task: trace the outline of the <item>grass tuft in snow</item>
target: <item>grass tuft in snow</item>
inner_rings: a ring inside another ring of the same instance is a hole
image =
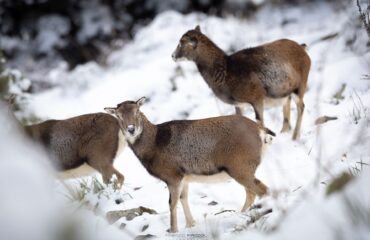
[[[353,104],[352,112],[350,114],[351,118],[355,124],[358,124],[360,120],[365,118],[367,117],[368,109],[363,103],[362,99],[361,98],[355,90],[354,92],[350,97],[351,100]]]
[[[64,182],[61,183],[67,188],[68,192],[66,195],[67,198],[73,202],[88,203],[91,196],[95,196],[98,199],[105,197],[108,201],[111,197],[112,192],[116,193],[120,190],[118,181],[115,177],[111,183],[107,184],[102,183],[96,176],[92,177],[87,179],[82,179],[78,180],[78,185],[73,187],[69,186]],[[124,193],[124,194],[129,196],[129,193]]]
[[[346,88],[346,84],[343,83],[341,87],[333,96],[333,101],[332,99],[333,104],[338,105],[342,99],[343,101],[344,99],[345,98],[343,94]]]

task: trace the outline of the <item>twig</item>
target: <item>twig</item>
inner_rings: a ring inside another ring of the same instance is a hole
[[[357,163],[361,165],[361,166],[364,165],[370,166],[370,164],[362,162],[362,159],[361,162],[355,162]]]
[[[293,192],[295,192],[302,188],[302,186],[298,186],[297,188],[292,191]]]
[[[251,219],[247,221],[247,225],[253,224],[254,223],[264,216],[272,212],[272,209],[266,209],[265,211],[259,212],[255,215],[251,216],[249,216],[250,218]]]
[[[339,34],[339,32],[333,32],[335,33],[330,33],[321,37],[317,39],[312,41],[312,42],[308,44],[308,46],[312,46],[323,41],[328,41],[336,38]]]
[[[337,32],[333,33],[332,33],[324,36],[319,39],[319,41],[324,41],[332,39],[338,36],[340,34]]]
[[[217,215],[227,212],[235,212],[235,210],[224,210],[222,211],[221,211],[217,213],[213,214],[215,215]]]
[[[318,118],[315,120],[315,125],[318,125],[323,124],[329,121],[336,120],[339,118],[335,117],[327,116],[323,116]]]

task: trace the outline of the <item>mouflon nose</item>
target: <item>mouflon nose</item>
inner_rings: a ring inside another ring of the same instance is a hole
[[[135,126],[133,125],[128,125],[127,130],[131,135],[133,135],[135,131]]]

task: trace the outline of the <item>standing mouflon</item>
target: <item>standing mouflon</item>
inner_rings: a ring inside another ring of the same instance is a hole
[[[242,211],[246,210],[253,202],[256,196],[263,196],[267,191],[267,187],[255,177],[255,172],[261,160],[262,150],[265,139],[265,134],[274,135],[274,133],[253,121],[242,116],[234,115],[195,120],[187,120],[171,121],[156,125],[152,124],[140,110],[140,106],[144,103],[145,97],[135,101],[126,101],[118,104],[116,108],[105,108],[105,110],[118,118],[122,132],[126,138],[130,147],[148,172],[166,183],[170,194],[171,232],[177,232],[177,212],[176,208],[179,198],[184,210],[187,228],[193,226],[194,222],[188,203],[188,183],[195,181],[207,182],[223,180],[227,177],[231,177],[244,187],[247,195]]]
[[[105,183],[109,182],[114,173],[120,186],[124,180],[124,176],[114,168],[113,161],[126,144],[125,139],[120,129],[117,119],[110,115],[105,113],[94,113],[92,114],[86,114],[63,120],[49,120],[33,125],[29,125],[24,127],[29,136],[38,141],[46,147],[54,164],[63,177],[79,177],[91,172],[94,168],[102,174]]]
[[[291,95],[294,94],[298,112],[297,120],[293,135],[293,139],[297,139],[299,134],[304,108],[303,98],[306,88],[311,62],[309,57],[305,50],[305,44],[300,45],[293,41],[287,39],[283,39],[251,48],[241,50],[235,53],[228,55],[212,42],[208,37],[203,34],[198,25],[194,30],[190,30],[182,36],[177,47],[172,56],[175,61],[185,59],[195,62],[199,71],[206,82],[218,98],[229,104],[235,105],[237,115],[242,113],[241,106],[247,103],[251,104],[255,112],[256,119],[263,124],[263,109],[267,102],[271,102],[278,99],[285,100],[283,109],[284,117],[284,123],[281,131],[284,132],[290,130],[290,109]]]

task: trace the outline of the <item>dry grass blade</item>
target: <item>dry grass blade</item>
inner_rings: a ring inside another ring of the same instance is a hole
[[[214,214],[215,215],[224,214],[222,213],[231,212],[235,212],[235,210],[223,210],[219,212]]]
[[[335,120],[339,119],[337,117],[323,116],[321,117],[320,117],[315,120],[315,125],[318,125],[323,124],[329,121]]]

